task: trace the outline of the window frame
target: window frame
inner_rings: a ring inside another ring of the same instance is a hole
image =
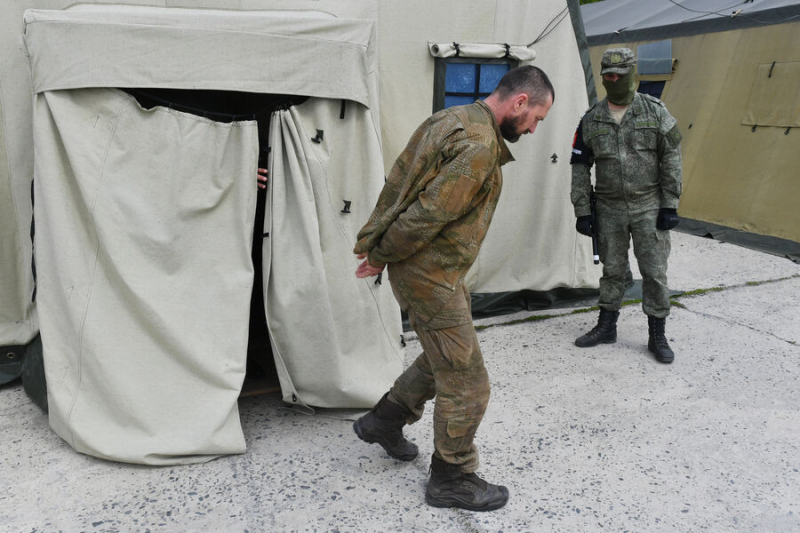
[[[491,93],[482,93],[478,90],[480,82],[480,67],[484,64],[509,64],[509,70],[519,67],[520,61],[510,57],[502,58],[485,58],[463,57],[437,58],[435,58],[434,83],[434,90],[432,107],[433,113],[444,109],[445,96],[476,96],[478,100],[483,95],[487,96]],[[446,93],[445,88],[447,65],[452,63],[473,64],[477,65],[477,71],[475,92],[465,93]]]

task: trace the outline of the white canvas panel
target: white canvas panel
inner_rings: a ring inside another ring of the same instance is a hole
[[[265,229],[269,236],[264,239],[264,294],[266,314],[282,389],[284,401],[299,405],[323,407],[372,407],[403,369],[400,312],[387,279],[380,284],[354,277],[358,262],[352,252],[357,232],[367,219],[383,185],[384,179],[380,147],[370,110],[354,102],[346,102],[343,111],[341,100],[310,99],[303,104],[274,114],[270,126],[271,165]]]
[[[5,116],[2,79],[0,79],[0,347],[27,344],[36,333],[36,324],[34,311],[30,245],[30,187],[28,187],[27,205],[18,207],[14,199],[14,189],[8,169],[9,158],[5,124]],[[17,191],[21,197],[23,191]]]
[[[88,8],[62,11],[32,10],[25,11],[25,41],[30,57],[34,92],[87,87],[149,87],[226,90],[353,99],[366,105],[377,102],[376,61],[369,47],[374,33],[374,23],[370,21],[312,17],[283,17],[255,12],[232,12],[128,7],[116,14],[102,9],[95,12]]]
[[[521,0],[499,0],[495,42],[532,42],[546,27],[552,29],[535,45],[536,59],[532,64],[544,70],[554,85],[556,96],[554,104],[545,120],[539,124],[534,134],[525,136],[509,147],[516,160],[503,167],[504,185],[496,213],[483,247],[468,279],[470,291],[488,293],[522,290],[544,291],[562,287],[597,288],[602,266],[592,264],[591,240],[575,232],[575,219],[570,199],[571,177],[570,157],[571,145],[578,122],[588,108],[588,98],[578,49],[569,15],[563,11],[567,2],[553,2]]]
[[[50,424],[77,451],[117,461],[151,464],[192,463],[246,450],[238,415],[237,400],[245,374],[249,308],[253,278],[250,254],[256,193],[257,131],[255,122],[223,124],[161,108],[144,111],[131,96],[112,89],[89,89],[38,94],[34,105],[36,254],[39,276],[38,295],[48,392]]]

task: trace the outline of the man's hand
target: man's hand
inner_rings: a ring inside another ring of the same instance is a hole
[[[356,271],[356,278],[365,278],[375,276],[382,272],[384,269],[384,267],[376,267],[370,264],[368,260],[364,260],[358,267]],[[361,260],[367,257],[367,253],[362,253],[357,255],[357,259]]]
[[[257,179],[257,184],[258,188],[262,189],[266,189],[268,177],[267,176],[268,170],[264,168],[258,168]]]
[[[585,215],[577,217],[576,224],[576,231],[581,234],[591,237],[592,235],[592,215]]]
[[[666,208],[661,208],[658,213],[656,225],[658,230],[669,230],[677,226],[680,220],[676,209]]]

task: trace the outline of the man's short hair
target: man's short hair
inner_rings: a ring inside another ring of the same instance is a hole
[[[495,90],[501,100],[522,92],[527,94],[530,105],[542,105],[546,103],[548,96],[552,97],[553,103],[555,99],[554,88],[547,75],[540,68],[530,65],[524,66],[512,69],[503,76]]]

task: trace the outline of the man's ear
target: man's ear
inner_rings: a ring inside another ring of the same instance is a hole
[[[526,107],[528,102],[528,98],[527,94],[523,93],[518,93],[520,94],[515,95],[513,99],[513,110],[514,114],[518,114]]]

